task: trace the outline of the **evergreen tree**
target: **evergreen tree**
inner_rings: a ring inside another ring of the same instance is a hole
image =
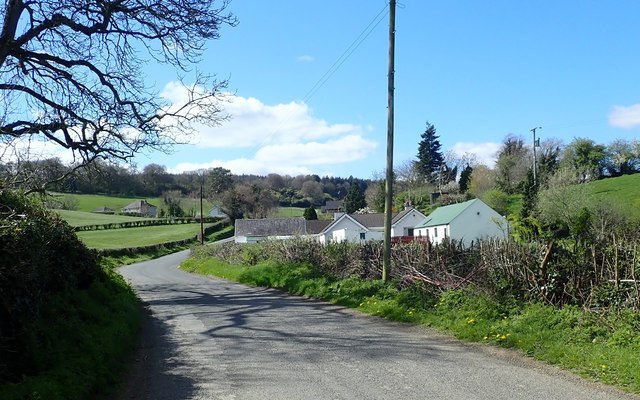
[[[460,175],[459,184],[459,188],[461,193],[466,193],[469,187],[470,180],[473,170],[472,166],[467,165],[463,170]]]
[[[441,151],[441,145],[438,139],[435,126],[427,122],[425,132],[421,136],[421,141],[419,142],[418,155],[417,154],[418,159],[415,163],[415,166],[420,176],[426,181],[432,183],[437,182],[439,172],[444,162],[444,157]]]
[[[315,208],[312,205],[304,210],[303,216],[305,219],[306,220],[317,220],[318,218]]]
[[[344,200],[344,204],[346,212],[351,214],[362,208],[366,207],[366,203],[364,195],[360,188],[358,184],[353,184],[350,188]]]

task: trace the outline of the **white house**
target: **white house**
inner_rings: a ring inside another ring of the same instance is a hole
[[[384,229],[385,217],[384,213],[372,213],[370,214],[336,214],[336,218],[325,228],[318,235],[318,241],[323,244],[331,242],[351,241],[352,242],[365,242],[371,240],[384,240]],[[409,236],[413,236],[414,226],[426,218],[424,214],[413,208],[407,208],[403,212],[393,215],[391,227],[391,237]]]
[[[506,234],[507,222],[505,218],[479,199],[474,199],[461,203],[439,207],[414,228],[414,236],[426,238],[435,244],[441,243],[445,237],[461,241],[464,246],[469,246],[473,240],[495,238],[504,238]]]
[[[145,200],[137,200],[121,209],[121,214],[126,215],[131,215],[149,217],[157,217],[157,207],[149,203]]]

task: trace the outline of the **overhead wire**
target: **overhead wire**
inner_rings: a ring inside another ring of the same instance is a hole
[[[387,4],[385,5],[364,29],[360,33],[345,50],[319,79],[305,95],[302,99],[303,102],[306,102],[314,96],[317,92],[337,71],[364,41],[370,36],[373,31],[384,19],[389,12]]]
[[[385,5],[343,52],[321,77],[316,82],[301,100],[304,103],[308,102],[340,68],[355,51],[371,34],[374,30],[384,19],[388,13],[388,3],[385,1]],[[261,140],[255,147],[263,145],[269,141],[289,119],[285,119],[274,129]]]

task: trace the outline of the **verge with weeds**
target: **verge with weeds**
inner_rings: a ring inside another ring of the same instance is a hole
[[[439,274],[427,274],[434,264],[412,274],[397,274],[387,283],[375,278],[375,268],[370,261],[376,250],[372,245],[337,244],[319,247],[306,240],[263,243],[253,246],[224,245],[198,249],[182,266],[183,270],[217,276],[251,285],[281,289],[296,294],[322,299],[367,313],[394,320],[430,326],[450,333],[460,339],[521,350],[524,354],[546,362],[558,365],[593,380],[617,386],[631,392],[640,393],[640,314],[634,307],[587,308],[574,304],[553,305],[538,299],[509,295],[508,290],[489,290],[486,286],[487,277],[467,265],[455,271],[450,267]],[[434,283],[443,282],[443,277],[453,275],[464,269],[476,279],[458,287],[438,287],[434,291]],[[503,285],[508,282],[499,269],[497,283]],[[442,261],[441,255],[432,254],[433,259]],[[466,254],[467,259],[478,260],[476,256]],[[398,264],[397,249],[393,260]],[[336,267],[343,262],[341,270]],[[417,249],[408,249],[406,254]]]

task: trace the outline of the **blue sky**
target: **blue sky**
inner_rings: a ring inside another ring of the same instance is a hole
[[[490,164],[501,141],[509,134],[522,135],[529,143],[531,127],[543,127],[537,133],[542,139],[557,138],[567,144],[577,137],[589,138],[604,145],[615,139],[638,139],[640,123],[640,1],[564,0],[493,0],[482,2],[467,0],[436,1],[401,0],[398,7],[396,24],[395,165],[414,159],[426,120],[435,125],[444,151],[475,153],[478,160]],[[386,153],[388,20],[385,0],[264,1],[260,0],[232,0],[229,9],[240,19],[237,27],[222,27],[220,40],[209,42],[198,69],[230,80],[231,101],[225,106],[232,120],[216,128],[201,127],[198,134],[189,139],[193,144],[177,146],[171,156],[159,153],[143,154],[135,158],[139,168],[154,161],[175,172],[222,166],[237,174],[312,174],[367,178],[384,170]],[[175,72],[164,67],[149,66],[147,78],[170,98],[176,97]],[[354,41],[359,43],[346,58],[340,58]],[[330,71],[330,75],[320,87],[313,87]]]

